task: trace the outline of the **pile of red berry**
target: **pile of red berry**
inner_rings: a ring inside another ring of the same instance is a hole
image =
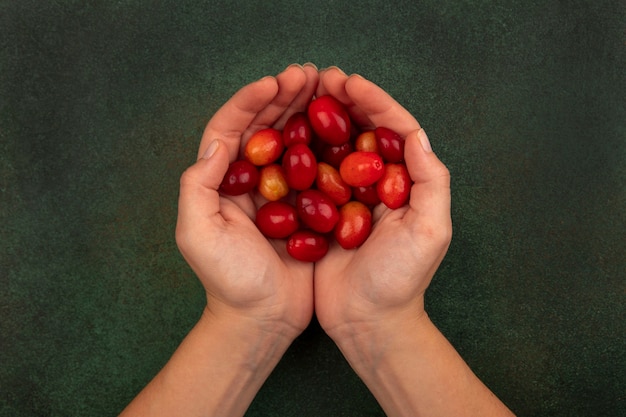
[[[331,95],[325,95],[311,101],[306,111],[293,114],[287,121],[283,129],[265,128],[254,133],[245,145],[243,158],[231,163],[220,187],[220,192],[225,195],[240,195],[256,190],[269,201],[258,209],[255,222],[258,228],[268,239],[287,239],[287,251],[293,258],[308,262],[318,261],[326,254],[332,237],[345,249],[357,248],[368,238],[372,227],[372,208],[381,202],[393,210],[407,204],[412,183],[404,161],[404,138],[392,130],[384,127],[378,127],[372,130],[360,130],[351,120],[345,107]],[[291,191],[295,191],[295,205],[288,201]]]

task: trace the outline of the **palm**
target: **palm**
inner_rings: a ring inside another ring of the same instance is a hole
[[[261,234],[245,211],[228,198],[220,197],[221,216],[217,228],[214,224],[207,224],[205,232],[200,225],[197,234],[208,237],[199,246],[202,252],[198,256],[213,254],[214,262],[200,264],[199,276],[211,296],[234,308],[248,308],[261,305],[267,306],[284,301],[279,299],[286,287],[309,287],[307,288],[293,288],[292,294],[310,293],[310,282],[312,274],[312,265],[292,262],[279,242],[270,242]],[[235,267],[239,270],[235,280],[214,280],[215,276],[234,276],[232,271]]]
[[[426,275],[431,265],[420,265],[419,254],[420,241],[419,236],[413,235],[404,218],[408,208],[391,211],[387,209],[376,223],[368,240],[359,249],[347,251],[335,245],[326,257],[315,266],[316,313],[320,321],[329,332],[335,326],[365,319],[375,319],[377,315],[384,314],[398,308],[404,308],[425,290],[430,280],[415,279]]]
[[[352,325],[364,322],[372,323],[391,316],[400,310],[407,312],[410,316],[423,312],[423,295],[446,250],[449,239],[449,192],[445,166],[430,159],[426,160],[417,136],[421,128],[419,124],[406,110],[379,87],[361,77],[348,77],[339,71],[332,69],[321,74],[317,94],[332,94],[349,109],[352,118],[363,128],[387,126],[406,138],[405,155],[408,170],[414,183],[411,192],[409,205],[397,210],[390,210],[380,206],[374,211],[375,224],[368,239],[359,249],[347,251],[335,245],[315,269],[315,308],[320,323],[331,336]],[[426,164],[436,168],[431,171],[425,170]]]
[[[216,113],[206,127],[199,150],[200,157],[217,137],[222,144],[211,159],[213,173],[202,178],[189,174],[181,178],[181,199],[177,237],[181,251],[202,282],[207,292],[208,308],[216,311],[234,313],[264,322],[285,321],[296,329],[302,330],[309,323],[313,308],[313,266],[290,260],[283,246],[264,238],[251,220],[255,217],[257,205],[249,195],[226,198],[218,194],[217,189],[230,161],[236,158],[252,133],[266,127],[280,127],[291,114],[304,109],[314,92],[318,78],[316,68],[291,66],[274,78],[266,78],[242,88]]]

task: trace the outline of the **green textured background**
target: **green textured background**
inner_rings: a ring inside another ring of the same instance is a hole
[[[322,67],[333,65],[361,74],[385,88],[422,122],[435,150],[452,172],[454,236],[450,250],[427,295],[429,314],[480,377],[520,416],[626,416],[626,296],[626,2],[598,0],[440,1],[242,1],[88,1],[0,0],[0,416],[115,416],[158,371],[199,316],[204,301],[200,285],[177,251],[173,237],[180,172],[193,162],[203,127],[215,110],[245,83],[280,71],[290,63],[311,61]],[[251,406],[248,416],[383,416],[382,410],[315,322],[288,351]]]

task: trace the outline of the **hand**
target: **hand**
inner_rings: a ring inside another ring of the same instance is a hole
[[[285,332],[292,340],[309,324],[313,310],[313,265],[295,261],[287,255],[283,242],[268,241],[258,230],[253,221],[259,201],[249,195],[233,197],[220,196],[217,190],[231,161],[236,159],[249,137],[257,130],[268,127],[282,128],[287,118],[295,112],[304,110],[315,91],[318,81],[318,71],[313,65],[292,65],[275,77],[267,77],[243,87],[209,121],[202,138],[196,164],[186,170],[181,179],[179,210],[176,237],[181,253],[202,282],[207,294],[207,311],[214,316],[234,316],[248,320],[270,332]]]
[[[275,77],[267,77],[243,87],[209,121],[201,141],[198,161],[182,174],[176,239],[181,252],[204,286],[207,296],[207,306],[199,320],[164,367],[125,409],[121,416],[219,415],[242,416],[263,383],[292,341],[309,323],[313,310],[313,266],[293,260],[287,255],[285,247],[266,240],[253,223],[257,205],[250,195],[231,198],[221,197],[217,191],[230,162],[235,160],[251,134],[260,129],[272,126],[281,128],[290,114],[304,109],[314,93],[319,79],[317,69],[311,65],[292,65]]]
[[[423,295],[449,244],[451,234],[449,172],[435,156],[419,123],[383,90],[359,76],[348,77],[335,67],[319,73],[313,66],[291,66],[276,77],[266,77],[241,89],[216,113],[207,126],[200,145],[199,160],[182,174],[176,239],[182,254],[204,285],[208,297],[206,311],[163,369],[121,414],[125,415],[217,415],[241,416],[290,343],[308,324],[313,312],[313,301],[320,324],[339,346],[389,416],[433,415],[513,415],[477,378],[428,319],[424,311]],[[281,128],[292,113],[303,110],[313,95],[331,94],[347,106],[354,121],[362,127],[386,126],[406,137],[405,159],[413,184],[408,206],[392,211],[380,205],[374,212],[374,227],[368,240],[357,250],[344,250],[336,243],[317,265],[291,260],[283,243],[265,240],[252,221],[261,200],[248,195],[229,198],[220,196],[217,191],[230,162],[237,158],[251,134],[264,127]]]
[[[393,129],[405,138],[405,159],[413,183],[409,205],[392,211],[381,204],[374,211],[374,226],[368,240],[357,250],[345,250],[335,243],[327,254],[315,267],[315,310],[321,326],[341,346],[343,340],[352,338],[357,334],[370,334],[385,326],[397,326],[401,320],[417,321],[424,312],[424,293],[447,250],[451,237],[449,172],[430,149],[427,137],[413,116],[379,87],[359,76],[347,76],[335,67],[321,73],[316,95],[331,94],[348,108],[353,119],[363,128],[383,126]]]
[[[385,126],[405,137],[405,161],[413,183],[408,205],[392,211],[380,204],[374,211],[374,225],[368,240],[357,250],[344,250],[337,243],[315,267],[315,310],[321,326],[336,343],[350,364],[370,390],[388,416],[400,417],[417,415],[440,416],[514,416],[511,412],[475,375],[452,346],[430,320],[424,309],[424,294],[449,245],[451,237],[450,196],[450,173],[432,151],[425,132],[411,115],[379,87],[359,76],[348,77],[335,67],[321,73],[317,94],[331,94],[347,106],[353,119],[363,128]]]

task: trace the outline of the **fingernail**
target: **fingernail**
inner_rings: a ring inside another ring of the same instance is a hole
[[[314,63],[310,62],[306,62],[306,63],[302,65],[304,66],[310,66],[316,69],[316,70],[318,69],[316,65]]]
[[[295,63],[291,63],[293,64],[288,65],[286,69],[288,69],[292,67],[296,67],[302,69],[303,69],[303,66],[301,64]]]
[[[215,139],[210,144],[202,156],[202,159],[209,159],[214,155],[217,150],[219,146],[219,140]]]
[[[418,133],[418,138],[422,147],[425,152],[432,152],[432,148],[429,141],[428,137],[424,129],[421,129]]]
[[[326,69],[328,70],[334,69],[338,71],[343,75],[346,75],[344,71],[338,67],[336,66],[331,66]]]

